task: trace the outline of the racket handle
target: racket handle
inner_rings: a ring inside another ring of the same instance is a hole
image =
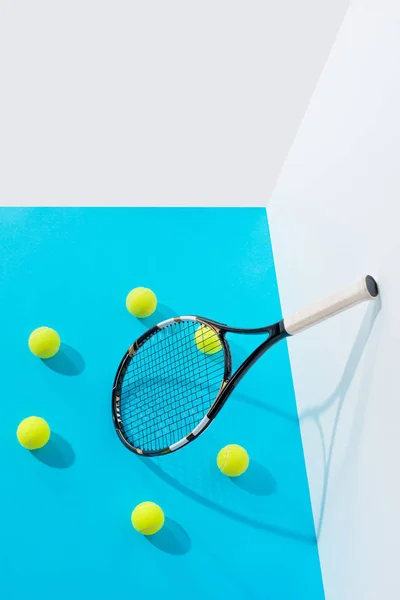
[[[371,300],[377,297],[379,293],[378,286],[374,278],[368,275],[363,278],[359,281],[346,289],[297,312],[282,321],[286,331],[289,335],[293,335],[321,322],[326,319],[354,306],[365,301]]]

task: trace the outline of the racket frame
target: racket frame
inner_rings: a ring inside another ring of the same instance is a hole
[[[198,316],[189,316],[175,317],[161,322],[149,329],[132,344],[124,356],[120,364],[115,377],[112,393],[112,417],[117,434],[124,445],[133,452],[142,456],[157,456],[171,453],[186,445],[195,439],[208,427],[218,414],[232,392],[247,372],[262,355],[280,341],[319,323],[365,301],[372,300],[378,297],[379,289],[375,279],[371,275],[366,275],[355,283],[340,292],[313,304],[287,318],[268,326],[254,329],[230,327],[222,323]],[[222,382],[218,393],[213,403],[206,414],[197,426],[181,440],[161,450],[149,451],[134,447],[125,437],[123,433],[123,425],[120,414],[120,384],[130,361],[139,348],[145,344],[151,337],[167,326],[179,321],[194,321],[201,325],[205,325],[213,330],[221,342],[224,355],[224,372]],[[226,337],[227,333],[247,334],[252,335],[263,334],[269,336],[243,362],[233,374],[230,349]]]
[[[244,376],[258,359],[275,344],[289,335],[284,328],[283,319],[273,325],[254,329],[229,327],[225,324],[199,316],[190,315],[168,319],[159,323],[148,330],[131,345],[121,361],[114,380],[112,395],[112,414],[115,430],[122,443],[131,451],[142,456],[155,456],[167,454],[175,451],[197,438],[211,423],[216,417],[235,388]],[[123,431],[124,427],[120,414],[120,384],[131,359],[138,350],[142,346],[154,335],[167,326],[179,321],[194,321],[200,325],[204,325],[213,330],[220,340],[224,354],[224,373],[219,391],[211,407],[197,426],[183,438],[170,446],[158,451],[149,451],[134,447],[125,437]],[[268,335],[267,339],[254,350],[243,362],[232,375],[232,360],[229,345],[226,339],[226,333],[231,333],[255,335]]]

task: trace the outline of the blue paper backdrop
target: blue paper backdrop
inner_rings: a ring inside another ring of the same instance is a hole
[[[7,600],[142,598],[184,599],[188,597],[216,599],[322,600],[323,591],[294,394],[286,343],[278,345],[259,362],[240,385],[214,424],[192,445],[172,455],[157,459],[140,459],[122,446],[113,429],[110,407],[111,389],[115,371],[126,348],[145,328],[162,319],[179,314],[198,314],[240,326],[261,326],[280,318],[280,306],[266,214],[262,209],[5,209],[0,209],[1,397],[1,543],[0,547],[1,597]],[[20,420],[32,414],[45,417],[53,430],[50,446],[33,454],[19,446],[14,433]],[[142,537],[131,528],[130,515],[135,504],[149,499],[161,504],[168,519],[163,530],[151,538]],[[244,477],[233,481],[221,475],[214,464],[218,450],[229,442],[245,445],[253,462]],[[26,342],[32,329],[45,324],[58,330],[64,343],[61,354],[51,361],[41,361],[31,355]],[[125,296],[135,286],[151,287],[160,299],[157,313],[144,321],[136,320],[125,309]],[[231,337],[234,360],[239,362],[259,342],[258,338]]]

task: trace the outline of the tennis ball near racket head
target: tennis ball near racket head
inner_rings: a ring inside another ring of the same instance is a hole
[[[222,345],[220,340],[218,336],[215,331],[206,325],[202,325],[195,331],[195,343],[198,349],[202,352],[210,355],[214,354],[218,352],[222,349]]]
[[[28,343],[31,352],[36,356],[43,359],[47,359],[53,357],[59,350],[61,342],[60,337],[56,331],[48,327],[39,327],[32,332],[29,338]]]
[[[242,447],[236,444],[230,444],[221,449],[217,456],[217,466],[223,474],[229,477],[236,477],[242,475],[247,469],[249,465],[249,457],[247,451]]]
[[[20,444],[25,448],[31,450],[35,450],[41,448],[46,445],[50,437],[50,428],[47,422],[41,417],[32,416],[24,419],[19,425],[17,429],[17,438]]]
[[[153,314],[157,306],[157,298],[153,291],[147,288],[142,287],[138,287],[132,290],[131,290],[126,299],[126,307],[131,314],[139,318],[145,318]]]
[[[149,501],[140,503],[136,506],[131,515],[131,521],[135,530],[144,535],[152,535],[158,532],[164,524],[165,519],[163,510],[156,504]]]

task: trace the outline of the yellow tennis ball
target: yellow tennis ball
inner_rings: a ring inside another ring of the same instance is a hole
[[[131,290],[126,299],[126,307],[131,314],[139,318],[144,318],[153,314],[157,306],[157,298],[153,291],[147,288],[139,287]]]
[[[33,450],[43,447],[48,441],[50,437],[50,428],[47,422],[43,418],[32,416],[24,419],[19,425],[17,429],[17,438],[20,444],[26,449]]]
[[[135,530],[145,535],[153,535],[161,529],[165,520],[164,513],[160,506],[150,501],[140,503],[136,506],[131,515],[131,521]]]
[[[242,475],[247,470],[249,463],[249,457],[247,451],[242,447],[236,444],[230,444],[221,449],[217,457],[217,464],[222,473],[230,477],[234,477]]]
[[[48,327],[39,327],[32,332],[28,341],[29,348],[34,355],[43,359],[51,358],[58,352],[61,343],[59,335],[55,330]]]
[[[215,331],[206,325],[202,325],[195,331],[195,342],[198,349],[203,353],[212,355],[218,352],[222,349],[222,345],[220,340],[218,336]]]

